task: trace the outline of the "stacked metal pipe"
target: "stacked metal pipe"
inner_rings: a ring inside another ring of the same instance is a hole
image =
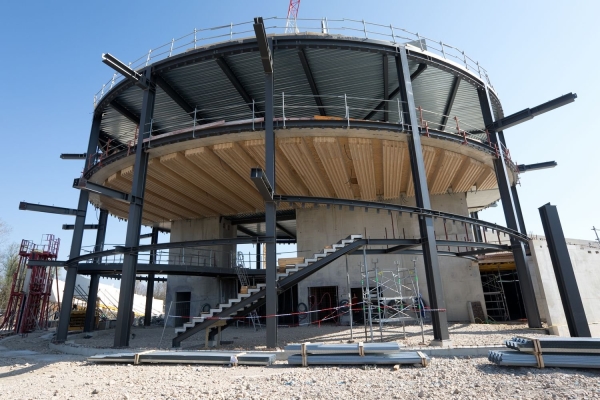
[[[293,354],[288,357],[288,364],[293,365],[352,365],[391,364],[395,365],[400,364],[417,364],[421,366],[426,366],[429,361],[429,357],[421,352],[411,351],[401,352],[401,346],[397,343],[372,343],[340,344],[308,343],[304,344],[290,344],[284,348],[285,351]]]
[[[512,339],[505,341],[505,345],[512,350],[504,351],[489,351],[488,360],[498,365],[536,367],[585,368],[600,368],[600,339],[594,338],[562,338],[558,337],[536,338],[513,337]]]

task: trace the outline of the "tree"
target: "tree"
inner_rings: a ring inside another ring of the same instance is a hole
[[[19,253],[18,255],[19,248],[18,244],[14,243],[5,248],[0,254],[0,310],[4,310],[7,306],[10,294],[14,274],[18,267],[19,261]]]
[[[166,300],[166,294],[167,282],[155,282],[154,291],[154,298],[162,300]]]
[[[147,283],[142,281],[136,280],[134,291],[135,294],[145,296],[147,291]]]

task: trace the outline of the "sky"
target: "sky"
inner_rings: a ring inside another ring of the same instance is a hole
[[[40,243],[42,234],[53,233],[63,240],[58,259],[68,259],[71,233],[61,229],[62,224],[73,223],[72,217],[17,210],[20,201],[76,208],[79,191],[72,188],[73,179],[79,177],[83,166],[81,161],[66,161],[59,158],[60,153],[81,153],[86,151],[93,108],[93,95],[111,78],[113,71],[101,62],[101,53],[109,52],[123,60],[134,60],[152,49],[197,29],[238,22],[250,21],[255,17],[286,16],[287,0],[249,1],[83,1],[0,1],[0,139],[0,188],[0,218],[12,228],[8,242],[30,239]],[[598,161],[600,141],[594,116],[600,114],[600,85],[597,73],[600,1],[409,1],[302,0],[299,18],[348,18],[393,25],[459,47],[486,68],[507,115],[571,92],[578,94],[577,101],[504,132],[513,160],[526,164],[556,160],[557,168],[521,174],[519,193],[528,233],[543,234],[538,208],[549,202],[557,206],[566,237],[594,241],[592,226],[600,227]],[[106,244],[122,244],[125,239],[125,224],[110,217]],[[505,225],[501,206],[481,212],[480,218]],[[86,231],[84,245],[93,245],[96,231]],[[90,207],[87,223],[97,223],[97,212]],[[160,241],[167,241],[169,236],[161,235]]]

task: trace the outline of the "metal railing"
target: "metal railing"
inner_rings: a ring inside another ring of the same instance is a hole
[[[435,40],[408,30],[393,26],[367,22],[363,20],[343,19],[298,19],[298,36],[309,32],[338,35],[386,41],[393,44],[402,43],[408,43],[425,52],[433,53],[470,71],[484,81],[493,88],[487,70],[481,66],[479,62],[468,56],[463,50],[439,40]],[[127,64],[132,68],[138,70],[156,62],[187,51],[222,42],[230,42],[254,36],[253,21],[196,29],[189,33],[150,50],[145,54]],[[265,18],[265,29],[268,34],[285,34],[286,24],[286,18],[277,17]],[[123,79],[122,75],[115,73],[94,96],[94,107],[114,85]],[[286,35],[294,35],[292,32]]]
[[[274,96],[274,118],[279,128],[296,121],[311,119],[336,120],[349,128],[354,124],[365,121],[366,116],[371,115],[369,121],[377,121],[395,125],[405,125],[406,104],[398,98],[390,100],[348,96],[347,94],[318,96],[322,105],[317,105],[316,96],[308,95],[290,95],[283,92]],[[189,113],[190,119],[182,122],[181,115],[168,118],[161,118],[158,125],[154,119],[142,127],[147,137],[144,141],[150,149],[154,141],[162,137],[192,132],[192,138],[205,129],[226,124],[244,123],[251,124],[252,129],[262,129],[264,101],[254,101],[250,103],[229,104],[196,109]],[[477,126],[475,122],[457,115],[447,115],[418,107],[417,123],[423,134],[428,135],[430,130],[452,135],[466,144],[467,140],[474,141],[493,147],[484,126]],[[92,155],[88,162],[88,170],[110,156],[125,150],[130,154],[134,152],[137,141],[137,132],[133,139],[116,147],[109,142],[102,147],[99,154]],[[516,171],[516,166],[510,159],[510,155],[507,149],[502,147],[510,166]],[[319,115],[319,109],[325,110],[326,117]]]

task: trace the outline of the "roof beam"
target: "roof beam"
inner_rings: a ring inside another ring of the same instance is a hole
[[[289,236],[291,238],[296,239],[296,235],[295,235],[290,231],[279,223],[276,223],[276,225],[277,229],[278,229]]]
[[[167,82],[160,75],[156,74],[154,77],[155,83],[187,114],[190,118],[194,119],[195,106],[193,107]]]
[[[460,79],[457,75],[454,79],[450,93],[443,113],[442,122],[440,123],[439,130],[444,131],[448,121],[449,115],[453,106],[456,96],[460,83]]]
[[[241,225],[236,225],[237,230],[249,236],[254,237],[259,237],[260,235]]]
[[[420,63],[417,69],[410,77],[411,81],[413,81],[427,69],[427,64]],[[363,120],[368,120],[371,118],[379,111],[384,107],[387,101],[381,101],[368,115],[363,118]],[[387,99],[388,101],[395,97],[399,93],[400,87],[398,87],[388,95]]]
[[[313,95],[321,116],[326,116],[326,111],[318,90],[316,83],[312,74],[312,71],[310,67],[303,47],[298,50],[298,53],[305,75],[307,79]]]
[[[111,107],[120,114],[132,122],[137,125],[139,125],[140,121],[140,116],[131,111],[115,100],[109,103]]]
[[[216,58],[216,62],[228,79],[244,100],[248,105],[251,111],[254,111],[257,117],[263,117],[262,113],[257,112],[258,107],[254,104],[253,99],[232,70],[223,56]]]

